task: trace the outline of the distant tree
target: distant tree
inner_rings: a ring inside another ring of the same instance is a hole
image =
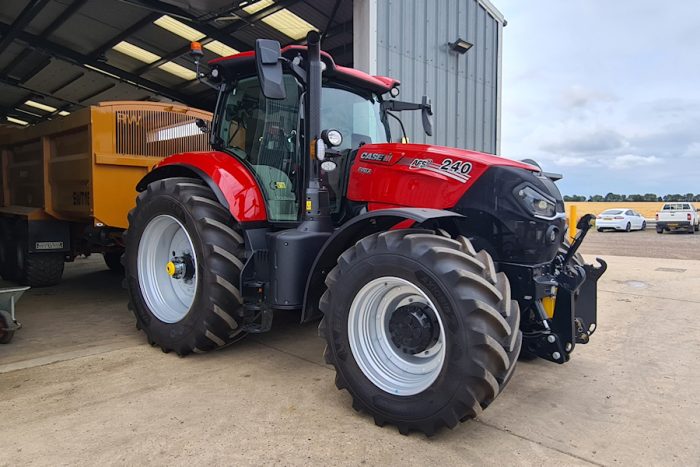
[[[644,197],[642,195],[638,194],[632,194],[627,197],[628,202],[629,201],[634,202],[639,202],[644,201]]]
[[[660,195],[657,199],[658,202],[662,202],[663,200],[663,199]]]
[[[604,202],[605,200],[605,198],[603,196],[599,195],[592,195],[594,196],[590,196],[588,199],[589,202]]]
[[[696,202],[700,202],[700,194],[697,194],[693,197],[692,201]]]
[[[652,193],[646,193],[643,197],[643,201],[650,201],[648,202],[660,201],[660,199],[656,194]]]
[[[692,201],[694,197],[693,193],[688,193],[685,195],[685,199],[682,201]]]

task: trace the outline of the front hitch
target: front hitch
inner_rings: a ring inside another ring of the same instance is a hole
[[[529,334],[526,345],[529,351],[544,359],[558,363],[565,363],[570,359],[570,355],[577,343],[586,344],[597,327],[597,282],[607,268],[607,263],[600,258],[596,258],[600,266],[576,264],[573,259],[590,228],[593,215],[587,214],[580,219],[577,224],[579,231],[566,254],[559,256],[555,262],[555,271],[553,280],[557,285],[556,301],[552,318],[548,319],[540,302],[537,302],[538,314],[543,318],[544,330]]]

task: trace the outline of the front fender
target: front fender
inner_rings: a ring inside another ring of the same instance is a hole
[[[325,283],[326,276],[337,263],[338,257],[347,249],[366,236],[382,231],[387,231],[399,224],[403,227],[408,227],[403,225],[407,221],[414,225],[421,224],[427,227],[442,228],[452,234],[458,234],[457,226],[454,220],[465,217],[453,212],[442,210],[418,208],[398,208],[394,209],[384,209],[368,212],[354,218],[335,231],[322,247],[313,264],[307,281],[301,320],[303,324],[319,317],[318,302],[326,288]]]
[[[221,152],[209,151],[205,152],[182,153],[170,156],[162,161],[137,184],[137,191],[144,191],[148,184],[161,179],[177,176],[196,176],[208,184],[222,204],[227,207],[235,219],[239,222],[263,222],[267,220],[264,198],[256,179],[247,167],[240,160]]]

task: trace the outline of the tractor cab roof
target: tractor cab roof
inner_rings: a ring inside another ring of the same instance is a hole
[[[347,83],[351,86],[367,90],[380,95],[390,91],[391,89],[400,85],[400,81],[392,78],[381,76],[374,76],[352,68],[336,65],[330,54],[321,51],[321,59],[325,65],[324,77]],[[237,54],[212,60],[208,64],[214,68],[220,69],[225,78],[229,79],[241,76],[249,76],[256,72],[254,51],[248,51]],[[291,60],[298,55],[306,56],[307,46],[290,45],[281,49],[282,56]]]

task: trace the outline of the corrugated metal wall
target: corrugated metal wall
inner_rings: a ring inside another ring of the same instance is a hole
[[[377,0],[377,74],[398,78],[402,82],[400,100],[419,102],[424,93],[432,99],[434,115],[434,137],[426,137],[423,132],[419,112],[404,112],[402,118],[412,142],[425,142],[496,153],[500,112],[498,108],[499,27],[500,23],[476,0]],[[449,49],[448,44],[459,37],[475,45],[465,54],[461,55]]]

